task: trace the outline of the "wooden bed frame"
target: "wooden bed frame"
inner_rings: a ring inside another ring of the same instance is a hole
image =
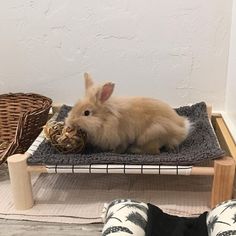
[[[223,201],[228,200],[232,198],[235,173],[236,151],[236,146],[232,137],[221,115],[219,114],[215,114],[211,115],[211,108],[209,108],[208,113],[211,118],[212,123],[220,144],[222,148],[226,151],[226,156],[222,158],[211,161],[212,165],[208,166],[193,166],[191,170],[191,175],[200,175],[213,176],[212,190],[211,191],[210,207],[213,207],[217,204]],[[21,210],[25,210],[33,207],[34,203],[32,191],[31,179],[30,174],[33,172],[43,173],[47,173],[46,166],[31,166],[27,164],[27,159],[30,155],[26,153],[24,154],[16,154],[8,157],[8,162],[10,178],[14,204],[16,209]]]

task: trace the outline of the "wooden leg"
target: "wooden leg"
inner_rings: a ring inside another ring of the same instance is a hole
[[[12,191],[14,204],[16,209],[19,210],[25,210],[31,208],[33,205],[33,198],[31,182],[30,174],[27,170],[27,165],[26,161],[28,157],[26,154],[18,154],[10,156],[7,160],[8,162],[9,172],[10,178]]]
[[[224,157],[224,158],[217,160],[214,161],[214,174],[212,190],[211,197],[211,205],[212,209],[214,207],[219,203],[223,201],[228,200],[232,198],[233,189],[233,185],[235,173],[235,162],[233,158],[229,157]]]

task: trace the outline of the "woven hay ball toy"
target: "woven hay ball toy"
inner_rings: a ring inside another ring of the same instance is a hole
[[[50,121],[43,127],[44,134],[47,140],[59,151],[63,153],[80,153],[84,150],[86,142],[87,136],[85,132],[80,129],[79,130],[70,128],[71,127],[65,127],[65,126],[64,122]]]

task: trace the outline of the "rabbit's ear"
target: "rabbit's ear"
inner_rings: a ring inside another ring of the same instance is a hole
[[[101,89],[99,93],[98,94],[99,97],[98,98],[101,103],[103,103],[108,100],[111,95],[112,95],[114,88],[115,84],[110,82],[105,84],[104,84]]]
[[[86,72],[87,73],[84,73],[85,84],[85,88],[86,92],[91,86],[93,86],[94,83],[90,75]]]

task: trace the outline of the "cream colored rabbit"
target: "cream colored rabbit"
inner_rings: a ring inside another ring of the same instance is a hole
[[[186,139],[190,129],[190,121],[185,117],[179,116],[168,104],[156,99],[141,97],[119,97],[111,96],[114,89],[114,83],[106,83],[102,86],[95,85],[89,74],[85,73],[85,86],[86,92],[85,96],[82,100],[78,101],[69,113],[66,119],[66,125],[75,128],[80,128],[86,132],[88,136],[88,142],[104,151],[111,151],[121,153],[125,152],[134,153],[158,154],[162,146],[169,148],[176,148],[182,141]]]

